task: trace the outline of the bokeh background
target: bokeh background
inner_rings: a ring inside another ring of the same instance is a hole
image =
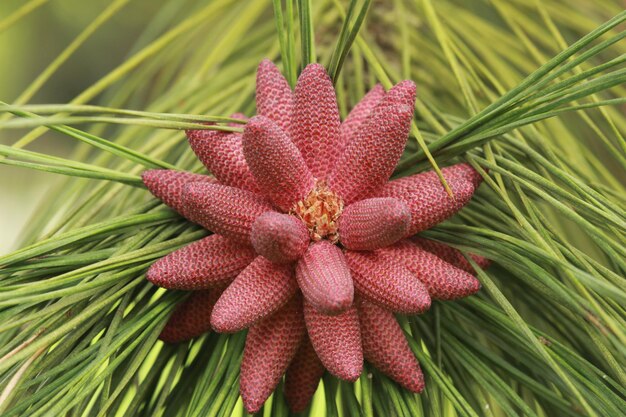
[[[0,0],[0,100],[11,104],[27,87],[72,41],[110,1],[106,0],[34,0]],[[159,1],[139,1],[130,2],[124,9],[105,24],[107,30],[97,31],[52,77],[29,102],[33,104],[40,103],[66,103],[123,61],[131,45],[145,24],[161,5]],[[60,180],[60,176],[21,168],[16,168],[0,165],[0,254],[7,253],[19,243],[19,235],[44,193]],[[71,139],[49,131],[27,149],[63,156],[70,156],[75,143]],[[0,143],[8,145],[18,140],[26,132],[14,130],[0,130]],[[11,25],[12,18],[29,6],[37,8],[26,17]]]

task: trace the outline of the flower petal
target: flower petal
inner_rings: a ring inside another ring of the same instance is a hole
[[[272,120],[285,132],[289,132],[289,128],[293,106],[293,93],[287,81],[276,66],[268,59],[264,59],[259,65],[257,72],[256,83],[256,100],[257,114],[267,117]]]
[[[477,292],[481,286],[479,281],[471,274],[450,264],[433,254],[420,248],[407,240],[403,240],[387,248],[381,249],[380,253],[389,258],[392,262],[402,264],[410,271],[426,286],[431,297],[436,299],[449,300],[466,297]]]
[[[427,251],[435,255],[456,267],[476,276],[476,272],[471,265],[459,250],[445,244],[432,240],[414,236],[409,240],[422,249]],[[478,255],[469,253],[469,255],[478,265],[482,269],[486,269],[491,264],[491,260]]]
[[[258,187],[254,178],[251,173],[243,155],[241,134],[211,130],[187,130],[186,133],[190,146],[199,159],[204,165],[218,180],[222,184],[239,188],[253,192],[258,192]],[[237,113],[230,116],[234,118],[247,119],[242,114]],[[232,126],[240,126],[242,125],[230,124]]]
[[[183,171],[161,169],[145,170],[141,175],[143,181],[145,185],[151,193],[177,212],[185,217],[189,217],[183,202],[183,190],[185,185],[192,182],[196,182],[217,183],[216,179],[209,176]]]
[[[476,176],[472,176],[469,170],[474,170],[468,165],[463,163],[447,167],[441,170],[454,194],[454,198],[450,197],[446,192],[435,172],[430,171],[398,179],[387,183],[377,195],[384,197],[392,197],[400,199],[408,205],[411,212],[411,225],[407,237],[432,227],[455,214],[471,199],[479,183]]]
[[[184,187],[183,198],[189,219],[214,232],[240,243],[250,244],[250,232],[255,219],[265,212],[272,210],[271,204],[261,196],[244,190],[219,184],[195,183],[189,183]]]
[[[340,140],[340,128],[341,124],[335,91],[331,80],[323,66],[314,62],[306,66],[298,78],[294,93],[294,108],[291,121],[291,138],[302,154],[308,166],[315,177],[319,179],[325,179],[330,170],[334,167],[334,163],[338,155]]]
[[[252,247],[239,244],[221,236],[214,234],[197,241],[173,252],[152,264],[145,277],[157,286],[170,289],[189,290],[205,289],[223,285],[228,283],[253,261],[256,255]]]
[[[376,84],[355,106],[341,125],[340,130],[340,136],[341,140],[338,149],[338,153],[340,156],[347,144],[353,140],[358,130],[363,123],[366,122],[376,105],[381,101],[385,94],[384,89],[381,84]]]
[[[302,308],[301,297],[297,296],[281,309],[269,317],[250,328],[246,340],[240,372],[240,390],[245,409],[250,413],[256,413],[272,393],[295,355],[305,334],[305,327],[302,315]]]
[[[336,314],[346,310],[352,305],[354,291],[349,269],[341,249],[324,239],[311,245],[296,266],[296,278],[306,300],[318,310],[330,314]]]
[[[285,398],[289,407],[292,412],[296,413],[304,411],[310,402],[317,389],[319,382],[325,371],[324,367],[317,355],[313,347],[309,338],[306,334],[299,348],[286,373],[284,389]]]
[[[400,264],[391,260],[378,251],[374,252],[366,252],[346,251],[345,256],[351,271],[355,288],[360,295],[394,312],[409,314],[420,314],[430,308],[431,300],[426,288],[410,271]]]
[[[308,231],[303,222],[294,216],[270,211],[263,214],[257,218],[252,227],[251,236],[251,241],[254,248],[258,254],[263,256],[269,260],[276,263],[285,263],[292,262],[300,258],[304,254],[308,247],[310,239]]]
[[[319,358],[329,372],[341,379],[354,382],[360,375],[362,371],[363,361],[359,320],[357,311],[354,306],[339,315],[326,315],[318,311],[304,299],[304,315],[309,338]]]
[[[341,243],[348,249],[355,250],[372,250],[391,245],[405,236],[409,228],[411,220],[411,214],[407,205],[400,200],[392,198],[372,198],[359,201],[348,206],[343,212],[339,221],[339,234]]]
[[[231,333],[247,328],[252,324],[276,311],[297,293],[297,283],[293,275],[293,268],[289,265],[274,264],[264,258],[259,256],[245,269],[235,279],[224,292],[216,304],[211,317],[211,322],[214,329],[221,333]]]
[[[353,140],[347,144],[344,152],[337,161],[336,170],[329,181],[332,188],[341,195],[346,205],[370,196],[380,190],[392,173],[404,149],[408,136],[414,108],[415,96],[415,86],[410,80],[399,84],[389,91],[372,112],[368,120],[362,123]]]
[[[302,156],[297,148],[291,141],[285,132],[280,129],[277,124],[266,117],[257,116],[250,119],[244,130],[243,141],[243,151],[246,159],[261,191],[266,195],[283,211],[289,211],[297,201],[301,200],[310,192],[314,185],[314,179]]]
[[[424,378],[418,362],[410,348],[403,332],[392,313],[376,305],[365,300],[361,300],[359,307],[359,315],[361,324],[364,356],[366,360],[379,370],[384,373],[410,391],[418,393],[424,389]]]
[[[183,302],[177,306],[158,338],[167,343],[177,343],[191,339],[201,335],[211,330],[210,317],[215,303],[221,294],[221,290],[212,289],[212,290],[195,291]]]

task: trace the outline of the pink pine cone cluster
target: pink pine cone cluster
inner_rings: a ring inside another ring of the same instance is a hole
[[[157,197],[180,214],[214,233],[155,262],[146,275],[151,282],[164,288],[196,291],[174,311],[160,338],[167,342],[181,342],[208,331],[235,332],[249,328],[241,367],[240,390],[247,411],[257,412],[284,375],[286,399],[293,411],[305,410],[325,370],[346,381],[354,381],[361,375],[364,359],[412,392],[420,392],[425,387],[422,372],[393,313],[419,314],[429,309],[432,299],[451,300],[473,294],[481,288],[469,263],[458,250],[414,235],[452,216],[468,202],[483,179],[466,163],[443,168],[443,173],[455,196],[450,199],[433,171],[389,181],[407,141],[417,89],[412,81],[402,81],[387,92],[379,85],[373,88],[342,123],[332,82],[321,64],[309,64],[300,75],[294,92],[272,62],[265,60],[258,66],[256,95],[258,115],[247,120],[243,134],[204,130],[188,131],[189,144],[214,177],[169,170],[144,171],[143,183]],[[473,256],[479,265],[486,266],[487,260]]]

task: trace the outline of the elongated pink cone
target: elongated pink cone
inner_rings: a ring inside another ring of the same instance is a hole
[[[221,290],[213,289],[212,290],[196,291],[191,294],[184,302],[177,306],[158,338],[167,343],[177,343],[197,337],[211,330],[210,317],[215,303],[221,294]]]
[[[476,272],[460,251],[445,244],[432,240],[414,236],[409,240],[422,249],[434,254],[440,258],[456,267],[474,275],[476,274]],[[491,264],[490,260],[478,255],[472,254],[468,254],[478,265],[482,269],[486,269]]]
[[[322,65],[315,63],[306,66],[299,77],[294,92],[294,110],[291,121],[291,138],[302,154],[308,166],[315,177],[319,179],[325,179],[332,168],[337,157],[340,144],[340,128],[341,122],[334,87],[330,78]]]
[[[276,123],[263,116],[257,116],[250,119],[245,129],[243,137],[243,150],[246,159],[261,191],[266,195],[283,211],[289,211],[295,203],[301,200],[313,189],[314,179],[302,156],[297,148],[291,141],[285,132],[280,129]]]
[[[257,114],[268,117],[272,120],[285,132],[289,132],[290,121],[293,108],[293,94],[287,81],[276,66],[269,59],[264,59],[260,64],[257,71],[256,84],[256,98]]]
[[[344,203],[348,205],[365,198],[371,197],[382,188],[392,173],[401,155],[407,140],[413,111],[413,107],[405,106],[390,106],[382,107],[378,106],[373,111],[368,121],[363,124],[353,141],[348,144],[343,154],[339,159],[334,173],[329,185],[344,199]]]
[[[341,125],[340,130],[340,144],[337,151],[340,156],[346,146],[355,136],[359,128],[368,118],[376,106],[384,96],[385,94],[384,88],[380,84],[376,84],[355,106]]]
[[[297,283],[295,279],[292,266],[275,264],[262,257],[257,257],[247,268],[243,270],[224,292],[216,304],[211,317],[211,322],[214,329],[221,333],[227,333],[236,332],[245,328],[276,311],[297,293]]]
[[[248,119],[248,117],[242,113],[238,112],[234,113],[233,112],[230,116],[231,118],[236,119],[247,121]],[[233,127],[241,127],[241,125],[240,123],[230,122],[229,121],[228,126]]]
[[[251,173],[243,155],[241,134],[209,130],[187,130],[186,132],[190,146],[199,159],[204,165],[215,177],[222,184],[239,188],[254,192],[258,192],[258,188],[255,180]],[[247,119],[242,114],[237,113],[230,116],[234,118]]]
[[[261,196],[244,190],[219,184],[195,183],[189,183],[184,188],[183,197],[189,219],[214,232],[239,243],[250,244],[250,232],[255,219],[265,212],[272,210],[271,204]]]
[[[426,287],[406,268],[402,264],[393,261],[379,252],[368,252],[346,251],[345,256],[350,268],[355,288],[360,295],[394,312],[409,314],[419,314],[430,308],[431,300]]]
[[[339,222],[339,234],[341,243],[348,249],[355,250],[372,250],[391,245],[405,236],[410,226],[411,214],[407,205],[400,200],[392,198],[372,198],[359,201],[348,206],[343,212]]]
[[[337,161],[337,166],[330,179],[330,185],[337,193],[341,195],[347,205],[359,200],[372,196],[386,183],[394,169],[404,149],[408,136],[414,108],[416,91],[415,84],[410,81],[404,81],[393,88],[383,97],[371,113],[367,121],[361,124],[353,140],[349,142],[341,156]]]
[[[361,300],[359,307],[359,315],[361,324],[363,351],[366,360],[379,370],[384,373],[410,391],[418,393],[424,389],[424,378],[418,362],[410,348],[403,332],[392,313],[366,300]]]
[[[301,297],[296,296],[288,304],[271,316],[251,327],[247,335],[241,366],[240,381],[240,390],[245,409],[250,413],[256,413],[274,390],[296,353],[305,333],[305,327],[302,315],[302,306]]]
[[[173,252],[152,264],[146,275],[147,279],[156,285],[168,289],[191,290],[205,289],[223,285],[228,283],[253,261],[256,255],[252,247],[236,243],[219,235],[214,234],[197,241]]]
[[[474,276],[463,270],[456,267],[433,254],[420,248],[407,240],[403,240],[390,247],[381,249],[380,253],[389,258],[391,262],[402,264],[410,271],[426,286],[431,297],[436,299],[449,300],[465,297],[475,293],[481,288],[480,282]]]
[[[469,202],[476,189],[475,183],[476,178],[469,175],[467,169],[473,169],[466,164],[459,164],[444,168],[442,172],[454,194],[454,199],[447,194],[435,172],[430,171],[398,179],[387,183],[380,192],[378,196],[399,198],[408,205],[411,212],[411,225],[407,237],[432,227],[453,215]]]
[[[341,249],[326,240],[322,240],[311,245],[296,266],[296,277],[299,285],[307,301],[318,310],[327,314],[337,314],[349,308],[352,304],[354,292],[352,280],[349,269]]]
[[[253,225],[251,233],[251,241],[254,248],[258,254],[275,263],[285,263],[292,262],[300,258],[305,252],[308,246],[310,240],[308,230],[302,221],[298,219],[294,216],[271,211],[263,214],[257,218]]]
[[[416,86],[414,82],[410,80],[403,80],[394,86],[385,94],[384,99],[380,103],[381,106],[390,105],[407,105],[413,107],[415,106],[416,94]]]
[[[296,413],[304,411],[310,402],[317,389],[319,382],[325,371],[325,369],[314,350],[309,338],[305,335],[299,349],[287,370],[285,379],[284,392],[285,398],[289,407],[292,412]]]
[[[356,381],[362,372],[363,360],[359,320],[357,311],[355,306],[338,315],[326,315],[318,311],[304,299],[304,315],[308,334],[312,344],[319,358],[329,372],[341,379],[348,381]]]
[[[475,189],[477,189],[483,181],[483,177],[470,165],[466,163],[460,163],[444,169],[445,175],[451,178],[462,178],[469,181],[473,184]]]
[[[204,175],[196,174],[190,172],[161,169],[145,170],[141,175],[143,182],[151,193],[177,212],[183,216],[188,218],[188,214],[185,206],[183,202],[183,190],[185,185],[192,182],[198,182],[215,183],[216,179]]]

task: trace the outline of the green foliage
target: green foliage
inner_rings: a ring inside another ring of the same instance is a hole
[[[457,216],[423,235],[492,259],[496,264],[479,276],[484,289],[477,295],[458,302],[437,302],[424,316],[399,318],[413,349],[425,370],[427,387],[422,395],[410,394],[369,366],[354,385],[325,376],[307,416],[479,416],[625,416],[626,275],[626,128],[625,109],[626,14],[618,1],[501,1],[413,0],[377,1],[299,1],[169,0],[155,16],[147,18],[126,59],[67,104],[27,105],[38,90],[46,88],[52,75],[80,62],[71,59],[90,37],[114,29],[109,22],[130,0],[111,2],[17,98],[1,97],[0,130],[24,133],[16,142],[0,144],[0,163],[68,175],[69,179],[51,191],[22,235],[22,248],[0,258],[0,415],[5,416],[75,415],[80,416],[226,416],[243,414],[238,392],[238,371],[245,335],[208,335],[187,344],[167,347],[156,338],[183,292],[157,290],[143,275],[152,261],[206,234],[163,206],[143,189],[139,176],[143,169],[159,167],[202,171],[179,129],[190,128],[241,130],[226,126],[235,110],[254,115],[254,71],[264,56],[281,64],[292,86],[302,65],[317,61],[326,64],[335,83],[343,116],[377,81],[388,87],[405,77],[416,81],[419,89],[412,135],[395,175],[400,176],[464,159],[486,176],[475,199]],[[78,142],[73,157],[65,158],[25,149],[34,142],[46,141],[51,130]],[[32,12],[45,2],[31,0],[0,21],[0,32],[29,22]],[[280,389],[265,406],[263,415],[288,415]]]

